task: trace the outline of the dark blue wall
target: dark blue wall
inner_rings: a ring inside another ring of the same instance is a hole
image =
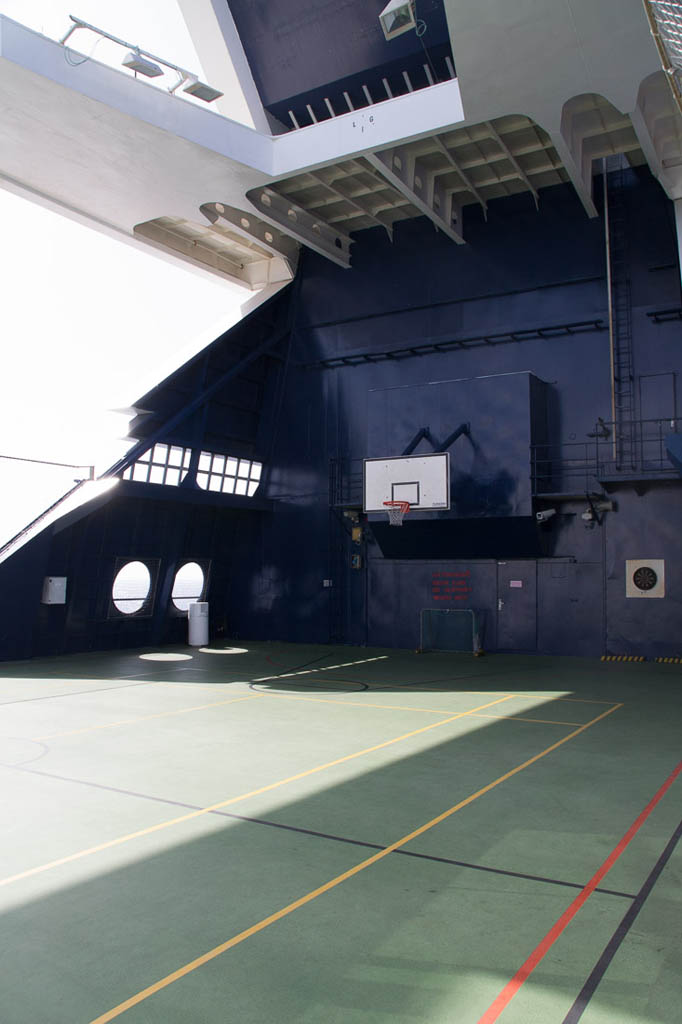
[[[659,474],[618,474],[588,483],[559,474],[564,497],[547,500],[532,494],[530,444],[545,437],[552,444],[590,445],[598,417],[610,420],[609,332],[597,330],[560,336],[534,328],[608,319],[602,218],[589,221],[569,186],[542,191],[539,212],[527,194],[491,203],[487,223],[470,207],[465,218],[466,246],[455,246],[423,218],[397,224],[393,245],[379,229],[358,234],[348,272],[309,252],[303,258],[297,286],[232,331],[139,403],[153,412],[137,429],[149,437],[165,418],[270,336],[287,335],[282,344],[212,398],[205,416],[195,415],[165,439],[264,460],[267,471],[262,490],[273,507],[240,508],[142,494],[128,488],[108,504],[52,536],[39,538],[0,568],[0,609],[5,625],[4,657],[182,640],[185,624],[167,613],[169,584],[175,567],[187,558],[210,559],[212,630],[231,637],[417,647],[420,609],[472,607],[481,613],[485,648],[590,655],[611,654],[682,655],[682,548],[679,531],[681,482],[671,465]],[[671,204],[647,171],[629,172],[620,199],[624,203],[637,418],[674,417],[682,354],[681,321],[658,323],[647,313],[680,305],[680,280]],[[361,492],[361,459],[399,453],[425,424],[441,436],[464,419],[472,421],[472,436],[455,441],[451,514],[407,521],[400,530],[359,516],[363,536],[357,544],[350,535]],[[146,618],[111,620],[106,614],[115,560],[122,556],[155,558],[158,569],[156,612]],[[666,598],[639,600],[625,597],[625,559],[665,558]],[[342,354],[384,352],[411,345],[480,338],[457,349],[328,369],[320,361]],[[40,607],[39,594],[44,574],[69,576],[69,602],[65,608]],[[603,493],[614,506],[586,522],[586,485]],[[531,376],[544,383],[541,416],[528,386]],[[538,527],[533,513],[551,505],[557,514]],[[508,481],[506,503],[490,484],[498,478]],[[483,335],[504,335],[508,339],[486,342]]]
[[[577,491],[572,501],[565,494],[553,519],[538,528],[531,513],[555,503],[519,500],[515,524],[467,496],[470,489],[484,489],[491,463],[509,478],[511,495],[529,497],[529,463],[520,453],[528,444],[528,407],[522,416],[514,392],[519,377],[489,377],[529,372],[547,383],[546,429],[549,442],[589,445],[598,417],[610,420],[609,331],[467,346],[460,350],[329,369],[314,365],[333,356],[383,352],[435,340],[442,341],[599,319],[608,324],[603,219],[588,220],[569,186],[543,191],[538,213],[527,194],[491,204],[487,223],[470,207],[465,225],[466,246],[454,246],[423,219],[397,224],[393,245],[379,229],[359,235],[350,271],[342,271],[310,253],[305,261],[294,349],[299,365],[293,370],[283,416],[289,428],[276,447],[277,499],[287,502],[287,519],[273,518],[272,545],[280,552],[276,572],[280,589],[288,593],[292,615],[279,608],[270,625],[280,637],[303,635],[298,610],[306,608],[308,638],[338,637],[349,642],[417,646],[420,609],[434,605],[433,573],[467,572],[471,587],[466,599],[485,619],[487,648],[593,655],[607,652],[658,655],[682,653],[681,550],[677,535],[681,491],[671,465],[663,480],[609,482],[607,491],[594,479],[589,485],[614,501],[614,509],[587,523],[586,482],[568,477],[561,489]],[[471,378],[470,395],[482,390],[484,375],[495,394],[493,422],[478,420],[486,459],[476,465],[468,438],[457,441],[452,459],[469,459],[468,480],[461,476],[446,534],[442,523],[406,522],[402,530],[365,522],[362,545],[353,544],[343,507],[328,513],[327,469],[330,458],[341,474],[340,505],[357,497],[362,457],[398,454],[424,424],[442,432],[475,415],[470,403],[441,382]],[[625,203],[637,417],[674,416],[671,395],[682,367],[680,323],[655,324],[647,312],[680,304],[679,271],[671,205],[646,170],[628,173],[620,200]],[[667,594],[663,600],[625,599],[625,558],[666,558]],[[422,397],[449,389],[452,411],[444,420],[439,404]],[[509,587],[509,574],[524,577],[523,587]],[[389,395],[395,408],[377,411]],[[350,568],[353,555],[360,556],[362,568]]]
[[[264,106],[290,128],[288,110],[293,109],[301,125],[311,123],[305,104],[310,103],[321,121],[329,116],[323,98],[329,98],[337,114],[347,111],[343,90],[350,94],[355,108],[368,105],[361,86],[366,83],[374,100],[387,99],[381,78],[388,78],[394,96],[408,91],[401,72],[408,70],[415,88],[428,85],[422,66],[430,59],[435,80],[450,78],[444,59],[445,55],[452,56],[442,0],[419,0],[418,15],[427,27],[419,39],[413,30],[386,42],[378,18],[387,0],[336,0],[321,4],[316,0],[230,0],[230,7]]]

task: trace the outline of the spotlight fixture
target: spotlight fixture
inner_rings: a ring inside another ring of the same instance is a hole
[[[182,91],[186,93],[194,96],[206,102],[211,102],[219,98],[225,94],[206,84],[196,80],[194,80],[184,87]]]
[[[98,28],[70,14],[72,25],[59,42],[64,46],[75,31],[85,29],[113,42],[129,51],[121,62],[124,67],[150,78],[154,78],[164,75],[164,69],[175,71],[178,76],[176,83],[167,90],[172,95],[181,86],[183,92],[209,103],[223,96],[222,92],[198,80],[195,74]]]
[[[391,0],[381,12],[379,18],[385,39],[388,41],[406,32],[417,28],[414,5],[413,0]]]
[[[151,78],[162,76],[164,73],[160,66],[145,58],[137,51],[130,51],[122,61],[122,65],[138,73]]]

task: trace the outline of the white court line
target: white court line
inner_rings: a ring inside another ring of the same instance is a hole
[[[350,667],[380,660],[385,660],[390,656],[378,656],[376,657],[358,660],[325,667],[286,673],[256,678],[251,681],[256,682],[261,682],[274,680],[309,674],[314,674],[338,669],[346,667]]]

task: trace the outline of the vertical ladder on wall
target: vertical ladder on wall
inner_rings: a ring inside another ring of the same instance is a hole
[[[631,294],[629,277],[625,172],[627,164],[621,155],[604,161],[603,167],[608,174],[607,188],[608,214],[608,237],[610,288],[610,321],[612,334],[613,380],[614,456],[617,469],[633,470],[636,464],[635,409],[635,394],[632,349]]]
[[[329,553],[329,568],[331,583],[329,591],[329,642],[342,642],[345,630],[343,596],[345,589],[345,540],[343,536],[343,527],[339,520],[339,515],[335,507],[343,502],[344,492],[344,467],[342,459],[331,459],[329,466],[329,533],[328,537]]]

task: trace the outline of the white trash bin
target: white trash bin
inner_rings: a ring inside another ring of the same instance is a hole
[[[209,606],[208,602],[192,602],[188,608],[188,644],[191,646],[203,646],[208,643],[209,629]]]

